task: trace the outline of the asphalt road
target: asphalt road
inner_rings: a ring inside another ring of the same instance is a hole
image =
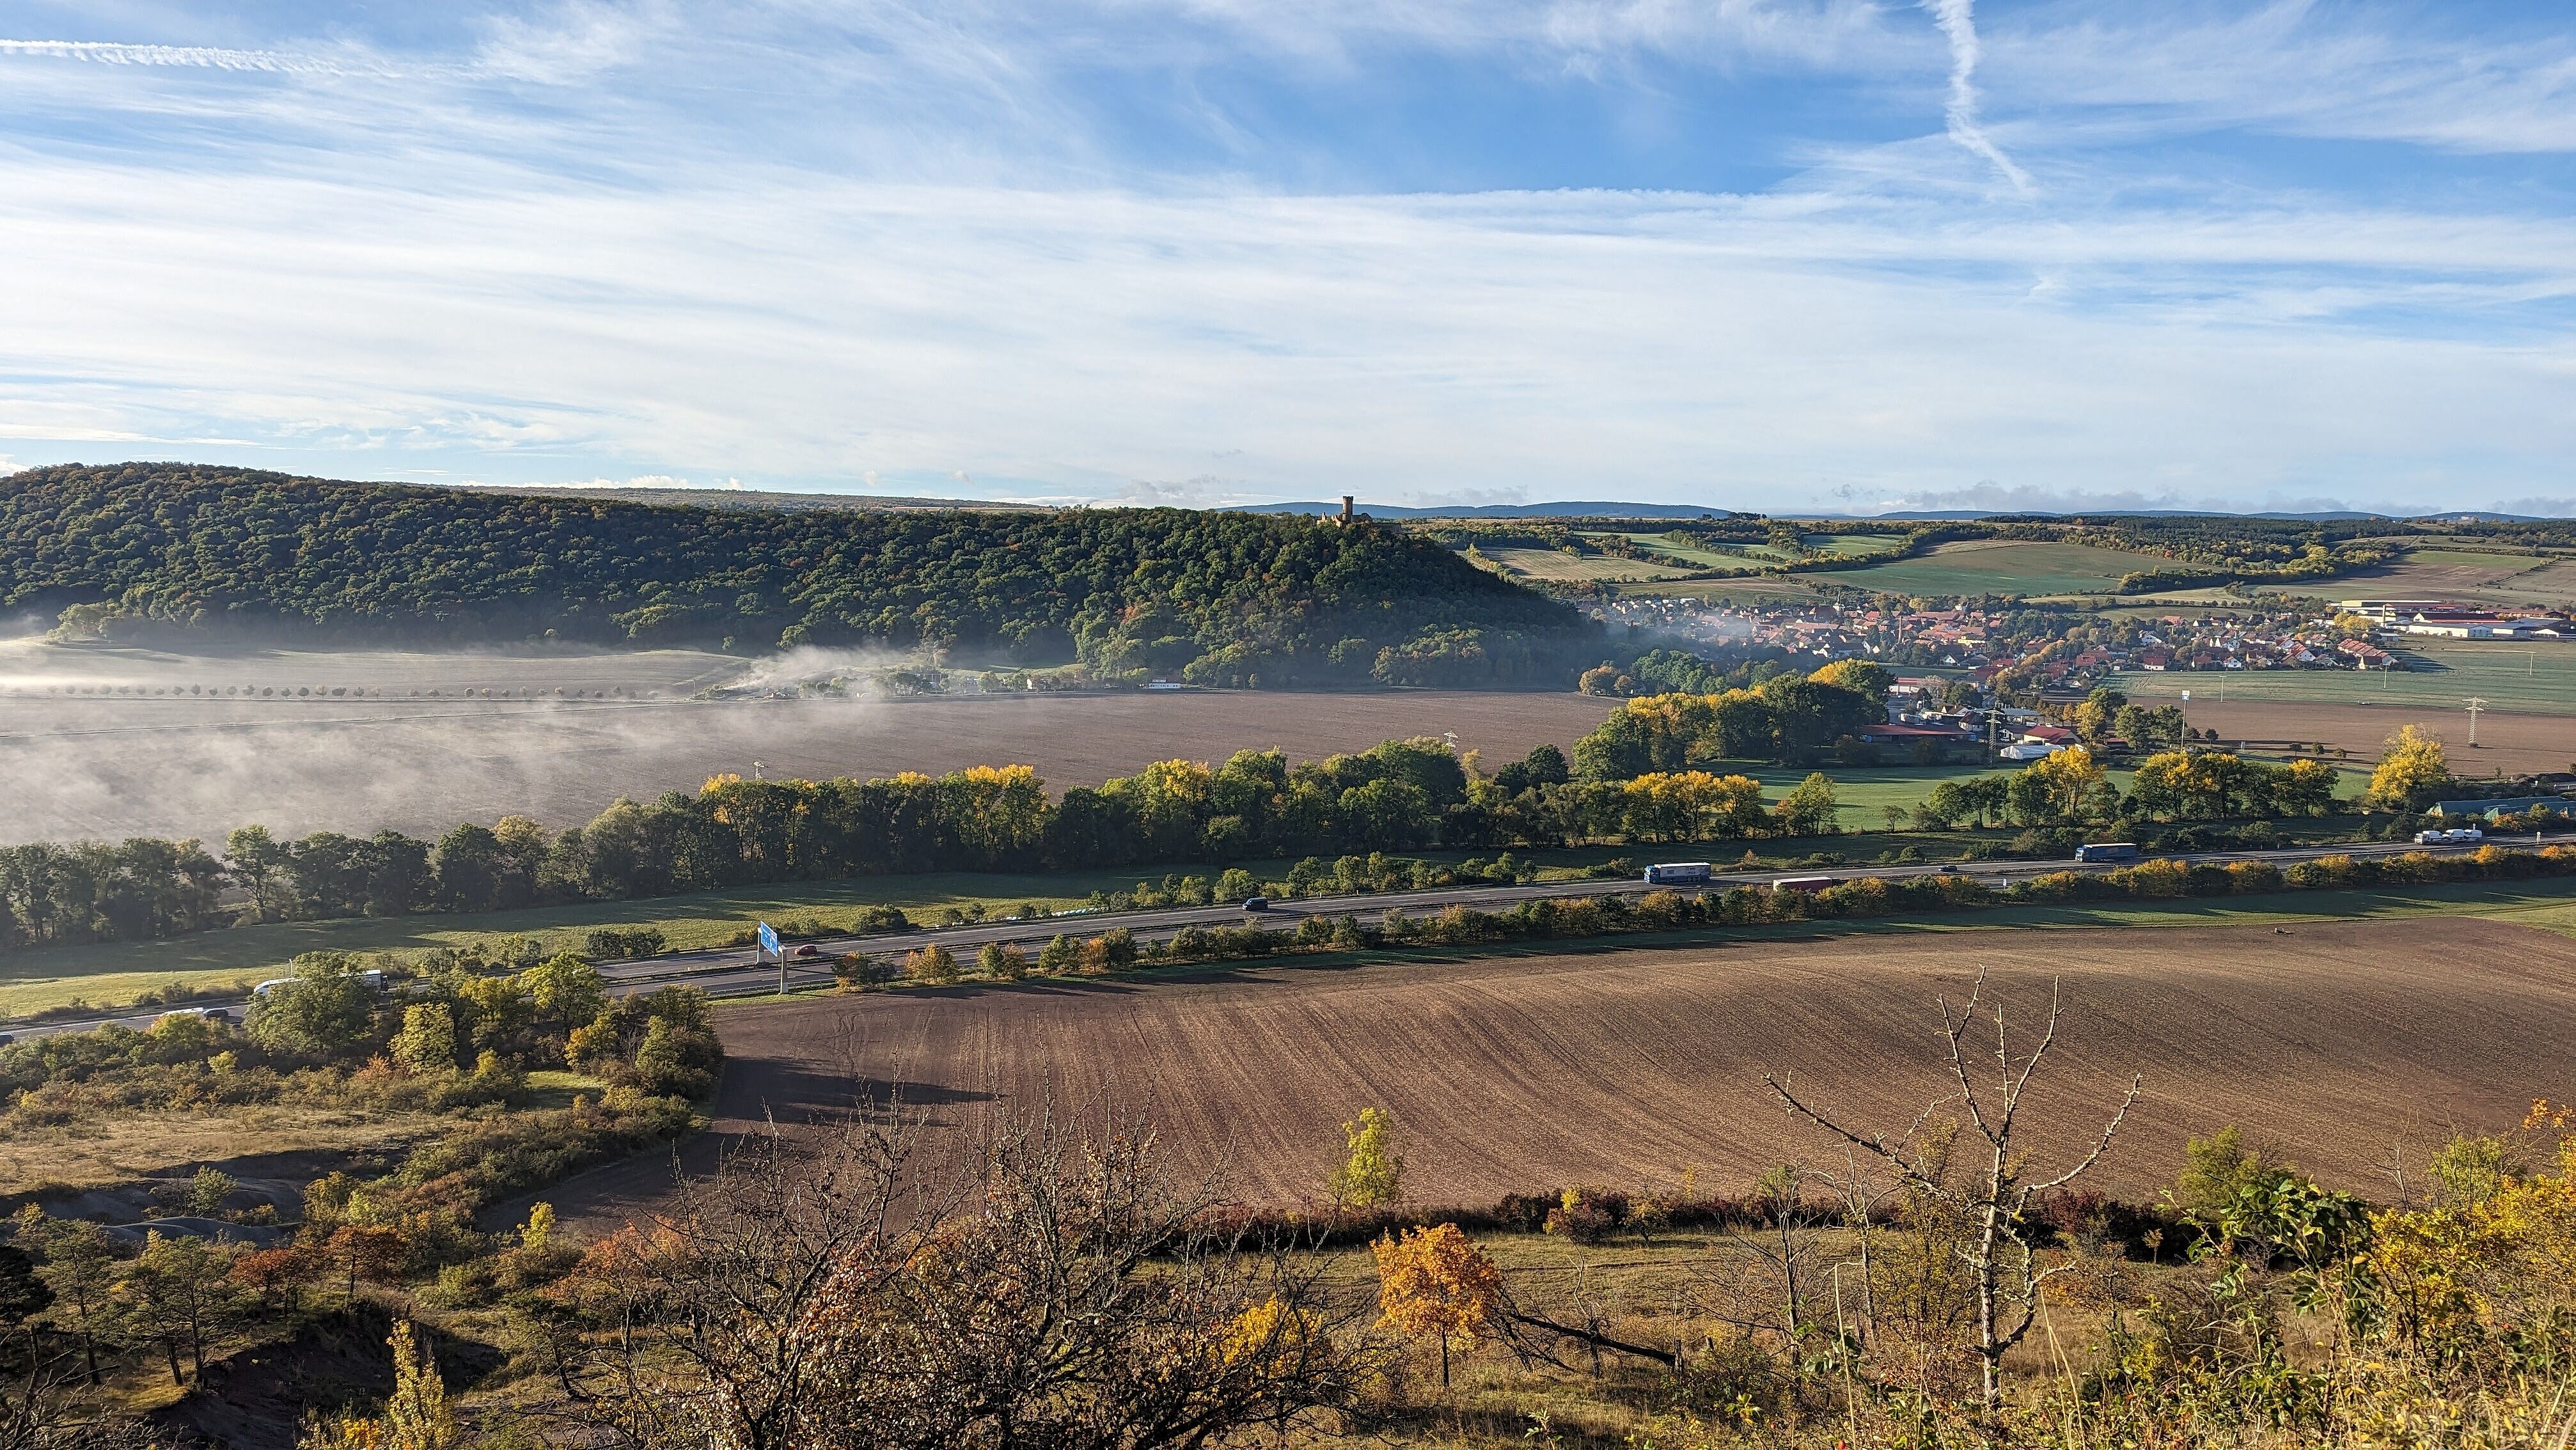
[[[848,952],[895,957],[935,942],[969,958],[986,943],[1016,944],[1033,953],[1058,932],[1083,937],[1124,926],[1140,941],[1165,940],[1184,928],[1253,923],[1292,931],[1306,916],[1354,916],[1363,924],[1379,923],[1389,910],[1427,916],[1456,905],[1499,911],[1525,900],[1643,894],[1655,889],[1634,878],[1517,885],[1477,885],[1275,902],[1266,913],[1248,913],[1236,905],[1150,909],[1118,913],[1075,912],[1034,919],[1000,920],[875,935],[826,938],[787,947],[813,946],[815,958],[787,960],[783,982],[791,990],[833,981],[831,958]],[[729,948],[599,964],[612,995],[630,995],[673,984],[690,984],[718,997],[778,991],[783,976],[777,962],[753,962],[743,948]],[[1998,886],[2057,871],[2107,871],[2115,867],[2058,860],[1958,863],[1860,864],[1797,870],[1717,873],[1703,890],[1768,885],[1785,878],[1898,878],[1954,872]],[[2261,860],[2281,864],[2333,855],[2380,856],[2422,851],[2440,855],[2467,854],[2478,846],[2422,846],[2404,842],[2181,854],[2162,858],[2191,863]],[[116,1024],[144,1028],[168,1011],[160,1008],[0,1029],[0,1040],[22,1040]],[[249,1005],[246,999],[203,1005],[238,1016]],[[2511,849],[2527,844],[2490,840]]]

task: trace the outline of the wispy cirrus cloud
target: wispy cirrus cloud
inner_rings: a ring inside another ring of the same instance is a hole
[[[2031,190],[2030,176],[1999,149],[1986,132],[1979,118],[1980,97],[1974,77],[1980,56],[1980,44],[1973,17],[1973,0],[1923,0],[1924,8],[1931,13],[1947,41],[1951,57],[1949,88],[1943,114],[1950,139],[1989,162],[2016,190],[2026,194]]]
[[[339,74],[347,70],[341,63],[269,51],[90,41],[0,39],[0,56],[42,57],[118,66],[167,67],[286,74]]]

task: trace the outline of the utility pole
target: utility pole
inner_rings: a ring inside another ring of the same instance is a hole
[[[2478,715],[2487,708],[2487,702],[2477,697],[2471,697],[2465,702],[2470,719],[2469,745],[2474,749],[2477,744],[2476,733]]]

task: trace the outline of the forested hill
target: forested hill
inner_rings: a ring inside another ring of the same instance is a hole
[[[47,467],[0,478],[0,609],[59,613],[102,631],[243,628],[346,641],[471,644],[542,638],[632,644],[954,646],[960,655],[1047,664],[1079,659],[1105,674],[1174,673],[1209,684],[1563,684],[1597,652],[1597,627],[1565,606],[1481,571],[1446,550],[1364,522],[1347,530],[1314,519],[1170,510],[770,512],[330,481],[179,463]]]

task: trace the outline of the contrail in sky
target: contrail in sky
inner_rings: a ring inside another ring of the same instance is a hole
[[[1979,97],[1973,77],[1981,53],[1972,15],[1973,0],[1921,0],[1947,38],[1952,56],[1950,91],[1945,111],[1948,134],[1961,146],[1991,162],[2017,190],[2027,195],[2032,189],[2029,176],[1993,144],[1978,119]]]
[[[264,51],[80,41],[0,39],[0,55],[29,55],[115,65],[317,74],[346,74],[346,69],[340,65],[303,57]]]

